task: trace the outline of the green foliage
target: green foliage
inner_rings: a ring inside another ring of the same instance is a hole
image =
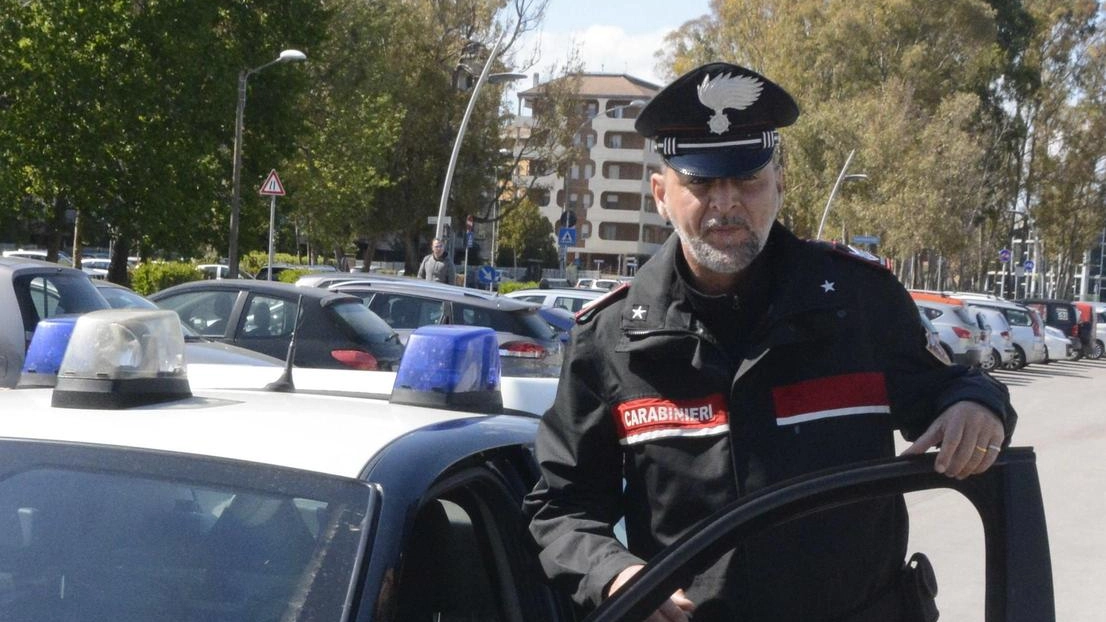
[[[525,198],[517,207],[504,218],[499,228],[498,241],[499,254],[496,265],[511,265],[533,259],[541,260],[543,266],[555,266],[558,262],[557,251],[554,245],[553,228],[552,223],[541,214],[537,206]]]
[[[312,271],[308,268],[304,268],[300,269],[291,269],[283,270],[276,275],[279,282],[290,283],[295,283],[298,278]]]
[[[143,295],[149,295],[172,286],[200,279],[202,275],[193,264],[184,262],[144,262],[135,267],[131,275],[131,288]]]
[[[509,281],[500,283],[497,291],[501,294],[506,294],[514,291],[526,289],[535,289],[539,287],[539,283],[531,281],[527,282]]]

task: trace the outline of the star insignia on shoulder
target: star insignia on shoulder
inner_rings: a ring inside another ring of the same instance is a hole
[[[826,280],[820,286],[824,291],[824,293],[827,293],[835,291],[835,283],[830,281]]]
[[[640,305],[634,305],[631,309],[631,319],[644,321],[646,319],[648,311],[648,306],[638,304]]]

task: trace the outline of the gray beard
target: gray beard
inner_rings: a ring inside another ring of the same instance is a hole
[[[671,222],[683,246],[689,253],[696,264],[712,272],[723,274],[736,274],[747,268],[764,248],[766,240],[750,228],[742,218],[729,218],[708,221],[706,231],[710,230],[711,226],[728,225],[743,225],[749,236],[734,249],[724,250],[713,247],[701,237],[693,237],[673,222]]]

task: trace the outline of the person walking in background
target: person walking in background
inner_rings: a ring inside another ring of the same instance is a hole
[[[417,274],[417,278],[449,284],[455,284],[456,278],[456,269],[451,259],[447,256],[443,242],[436,237],[432,242],[432,251],[423,258]]]
[[[535,448],[542,475],[524,505],[545,572],[583,608],[593,608],[627,582],[651,558],[726,504],[777,482],[827,468],[894,456],[894,430],[913,442],[905,453],[917,455],[937,446],[936,471],[962,479],[989,469],[1008,442],[1017,420],[1006,387],[977,370],[945,364],[931,355],[915,304],[890,271],[841,247],[799,239],[776,220],[783,203],[784,180],[778,129],[796,122],[800,109],[787,91],[756,72],[729,63],[711,63],[690,71],[659,92],[641,112],[634,129],[654,143],[666,165],[650,178],[655,205],[676,231],[634,279],[577,316],[578,326],[567,350],[555,402],[542,419]],[[773,527],[726,554],[672,595],[649,620],[740,620],[744,622],[932,622],[937,616],[926,559],[918,554],[905,564],[908,538],[906,505],[901,497],[868,499]],[[615,538],[614,525],[624,518],[627,545]]]

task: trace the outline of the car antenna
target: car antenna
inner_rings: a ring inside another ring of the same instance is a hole
[[[302,302],[302,293],[297,298],[297,309],[296,320],[292,330],[291,337],[287,352],[284,371],[280,377],[275,381],[266,385],[265,389],[270,391],[279,392],[294,392],[295,388],[292,376],[292,371],[296,345],[296,335],[301,325],[303,317],[302,311],[303,307]]]

